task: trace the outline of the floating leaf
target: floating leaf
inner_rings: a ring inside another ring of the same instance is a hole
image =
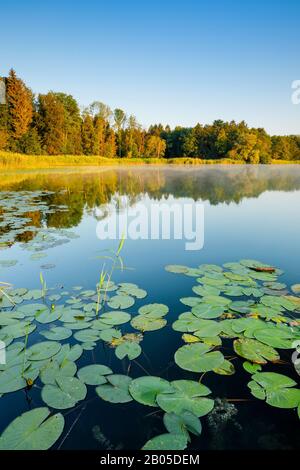
[[[86,385],[78,379],[74,377],[69,377],[57,377],[55,381],[57,383],[54,385],[46,385],[43,387],[41,395],[44,402],[49,406],[53,408],[60,409],[66,409],[74,407],[77,403],[85,398],[87,393]]]
[[[197,305],[192,308],[192,313],[198,318],[208,319],[212,319],[220,317],[224,312],[224,308],[221,306],[214,306],[203,302],[203,303]]]
[[[43,342],[37,343],[32,346],[28,349],[28,356],[31,362],[32,361],[39,361],[47,359],[55,355],[59,352],[61,348],[61,344],[57,342],[51,341],[45,341]]]
[[[109,325],[119,325],[124,324],[130,321],[131,317],[131,315],[125,312],[119,311],[111,311],[113,312],[108,312],[101,315],[101,321],[106,324]]]
[[[138,315],[132,319],[131,323],[132,327],[136,329],[144,332],[145,331],[154,331],[163,328],[167,323],[168,322],[164,319],[160,318],[153,318],[148,315]]]
[[[205,397],[211,393],[207,386],[191,380],[177,380],[170,383],[174,390],[174,393],[166,392],[161,392],[157,395],[156,399],[158,406],[168,413],[172,412],[178,415],[182,414],[185,411],[189,411],[198,417],[206,415],[213,409],[214,401]]]
[[[136,401],[145,405],[156,407],[157,406],[156,399],[157,395],[161,393],[171,393],[175,391],[169,382],[159,377],[151,376],[146,376],[144,377],[140,377],[132,381],[129,387],[130,394]]]
[[[292,289],[293,293],[298,294],[300,294],[300,284],[295,284],[291,286],[291,291]]]
[[[252,339],[242,338],[234,341],[234,349],[237,354],[242,357],[252,362],[259,364],[265,364],[269,361],[273,362],[279,360],[280,357],[276,350],[272,347],[264,344],[259,341]]]
[[[41,407],[26,412],[12,421],[2,434],[0,438],[0,450],[46,450],[52,447],[62,433],[64,428],[64,417],[59,413],[49,417],[50,413],[49,409],[45,407]]]
[[[157,303],[152,303],[154,304],[149,304],[145,305],[140,308],[139,307],[138,313],[141,315],[146,315],[152,318],[159,318],[164,316],[169,312],[169,308],[166,305]]]
[[[166,271],[174,273],[181,274],[188,272],[189,268],[185,266],[179,265],[167,265],[165,268]]]
[[[78,341],[83,342],[81,343],[90,342],[94,342],[99,341],[100,337],[99,336],[99,332],[95,330],[91,329],[83,329],[85,330],[81,330],[77,331],[74,335],[74,338]]]
[[[224,357],[220,351],[216,351],[212,352],[209,346],[205,344],[201,343],[195,343],[193,344],[185,345],[178,349],[175,354],[175,361],[178,366],[185,370],[196,372],[206,372],[212,370],[221,366],[224,361]]]
[[[202,429],[201,423],[198,417],[196,417],[192,412],[185,411],[179,415],[172,413],[165,413],[163,418],[164,424],[168,432],[174,434],[184,434],[189,440],[189,432],[197,436],[201,435]]]
[[[47,339],[50,340],[58,341],[63,340],[69,338],[72,334],[72,330],[69,329],[64,327],[54,327],[50,329],[42,331],[39,333]]]
[[[245,370],[251,374],[255,374],[254,373],[262,370],[262,366],[259,364],[254,364],[250,362],[246,361],[244,363],[243,361],[243,366],[244,370]]]
[[[295,408],[299,406],[300,402],[300,389],[291,388],[297,385],[295,381],[284,375],[271,372],[258,372],[252,376],[252,381],[248,385],[252,393],[256,393],[255,397],[262,399],[266,398],[266,401],[269,405],[280,408]],[[260,387],[261,392],[258,392],[259,388]]]
[[[166,434],[162,434],[151,439],[143,446],[142,450],[184,450],[187,445],[187,436],[181,433],[181,434],[168,433]]]
[[[96,392],[99,396],[101,398],[106,401],[113,403],[126,403],[132,401],[132,397],[129,393],[129,387],[132,379],[125,375],[115,374],[113,375],[107,376],[108,383],[101,385],[96,388]]]
[[[57,377],[72,377],[76,374],[77,368],[76,363],[66,359],[60,363],[55,360],[49,361],[41,369],[40,378],[44,385],[51,384],[55,385]]]
[[[267,345],[277,348],[282,349],[293,349],[293,344],[295,340],[300,339],[300,334],[297,335],[290,330],[289,327],[268,325],[268,327],[256,330],[253,333],[256,339]]]
[[[131,307],[135,302],[134,298],[128,295],[124,295],[126,294],[122,295],[118,295],[111,297],[109,301],[108,302],[109,307],[115,309],[125,309]]]
[[[228,360],[225,359],[223,363],[217,368],[214,368],[213,371],[214,372],[220,375],[224,375],[229,376],[234,374],[235,372],[235,368],[233,364]]]
[[[26,387],[26,381],[22,374],[22,368],[19,364],[9,368],[0,373],[0,394],[4,393],[8,393],[20,390]]]
[[[126,341],[125,342],[117,346],[116,350],[115,351],[116,356],[121,360],[127,356],[129,360],[133,360],[137,358],[141,354],[142,350],[139,344],[134,342]]]
[[[98,364],[93,364],[84,367],[80,369],[79,370],[77,374],[79,379],[86,384],[91,385],[99,385],[103,384],[107,382],[105,376],[113,373],[111,369],[108,367],[104,365]]]

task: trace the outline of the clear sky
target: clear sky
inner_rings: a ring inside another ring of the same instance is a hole
[[[82,106],[99,99],[114,108],[121,107],[129,114],[135,114],[140,123],[146,126],[157,121],[165,124],[191,126],[198,122],[209,123],[215,119],[232,120],[246,120],[250,126],[263,127],[273,134],[300,133],[300,105],[293,105],[291,99],[293,80],[300,80],[300,0],[294,0],[159,0],[144,1],[118,0],[13,0],[0,3],[0,75],[5,75],[12,66],[34,92],[61,91],[72,94]]]

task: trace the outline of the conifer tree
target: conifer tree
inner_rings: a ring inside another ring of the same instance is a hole
[[[6,87],[8,110],[8,130],[13,140],[18,140],[27,132],[32,121],[33,113],[33,96],[30,90],[25,85],[21,79],[17,77],[15,72],[12,68],[9,73],[9,76],[6,81]]]

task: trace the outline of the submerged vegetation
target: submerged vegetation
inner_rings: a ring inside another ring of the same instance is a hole
[[[203,125],[199,123],[194,127],[186,127],[178,126],[172,129],[167,125],[156,124],[144,129],[133,115],[127,116],[124,111],[118,108],[112,110],[102,102],[96,101],[82,111],[73,96],[64,93],[51,91],[45,94],[34,95],[12,69],[5,80],[6,92],[6,104],[0,104],[0,151],[10,152],[0,154],[0,166],[23,167],[37,166],[42,167],[54,165],[101,164],[111,160],[123,159],[138,162],[149,161],[153,163],[163,158],[172,163],[188,163],[216,161],[220,162],[259,163],[270,163],[274,160],[293,162],[300,160],[300,137],[296,135],[286,136],[271,136],[262,128],[251,128],[243,121],[239,123],[216,120],[210,125]],[[31,155],[23,158],[19,154]],[[47,155],[54,156],[47,159]]]
[[[290,289],[278,279],[282,273],[280,269],[252,260],[226,263],[222,266],[207,264],[194,267],[170,265],[165,268],[168,272],[196,279],[191,296],[179,299],[186,309],[171,325],[175,335],[180,333],[185,344],[173,353],[175,363],[183,372],[185,378],[170,381],[164,377],[148,375],[131,377],[130,366],[142,353],[144,336],[166,326],[170,310],[166,304],[144,302],[148,292],[134,284],[126,282],[115,284],[112,277],[115,268],[125,268],[119,256],[123,245],[122,240],[117,251],[111,255],[112,270],[103,269],[96,289],[84,290],[78,285],[69,292],[59,292],[48,288],[42,278],[42,289],[30,290],[1,285],[0,339],[7,345],[7,364],[0,366],[0,394],[4,395],[25,389],[30,396],[31,389],[38,389],[41,399],[46,406],[36,407],[16,418],[3,432],[0,438],[0,449],[49,449],[63,436],[65,424],[64,411],[87,402],[88,389],[94,389],[94,397],[115,405],[135,402],[162,412],[162,417],[166,432],[153,437],[143,446],[143,450],[184,449],[202,432],[201,418],[207,415],[210,430],[223,429],[229,421],[239,428],[235,422],[236,408],[223,397],[214,399],[214,390],[204,384],[208,373],[231,377],[241,366],[249,376],[247,384],[249,395],[275,408],[292,409],[300,415],[300,390],[295,379],[296,371],[291,370],[289,375],[283,374],[281,369],[288,359],[284,353],[295,348],[300,339],[300,301],[298,283]],[[127,374],[114,373],[110,366],[93,362],[93,352],[99,342],[115,352],[116,358],[125,362]],[[83,354],[91,360],[89,364],[79,368],[76,363]],[[135,307],[136,302],[142,302],[141,307]],[[228,354],[229,344],[232,352]],[[194,379],[189,376],[192,371]]]

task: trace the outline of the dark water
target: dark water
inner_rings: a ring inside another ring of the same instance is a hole
[[[186,251],[184,240],[126,240],[121,254],[129,270],[114,273],[114,282],[134,282],[148,291],[147,303],[156,302],[169,305],[168,326],[158,331],[146,333],[143,343],[144,355],[130,365],[129,376],[136,377],[148,374],[160,376],[170,380],[181,378],[197,379],[198,375],[182,371],[174,364],[173,355],[177,348],[182,345],[181,334],[171,330],[171,325],[178,315],[188,309],[179,302],[179,298],[192,295],[193,278],[168,273],[163,269],[166,264],[182,264],[195,267],[203,263],[220,264],[245,258],[252,258],[282,268],[286,273],[279,279],[289,285],[300,282],[300,166],[287,165],[267,167],[246,166],[189,168],[165,167],[108,168],[91,170],[59,170],[44,172],[18,172],[1,174],[0,200],[10,192],[24,194],[44,190],[52,192],[39,197],[48,206],[66,206],[67,210],[41,214],[38,210],[27,214],[30,220],[27,225],[36,227],[37,231],[17,234],[7,247],[2,247],[0,258],[18,260],[17,265],[1,270],[0,280],[11,283],[16,287],[38,288],[41,270],[49,287],[60,285],[65,289],[79,285],[92,290],[98,281],[103,261],[100,257],[104,249],[117,249],[119,240],[99,240],[96,235],[97,219],[97,207],[104,211],[117,196],[126,196],[130,205],[173,199],[180,204],[204,202],[204,247],[198,251]],[[217,432],[208,425],[207,418],[202,418],[203,432],[201,436],[192,440],[190,448],[200,449],[205,448],[300,448],[299,420],[294,410],[282,410],[271,407],[252,397],[246,385],[250,376],[236,363],[237,373],[229,377],[208,373],[203,382],[211,388],[213,397],[229,398],[237,409],[237,413],[227,427],[220,426]],[[66,416],[65,432],[55,447],[67,449],[140,448],[151,437],[164,432],[162,413],[134,402],[123,405],[114,405],[95,398],[94,387],[88,387],[89,393],[85,405],[62,413]],[[43,406],[39,388],[35,387],[29,392],[20,391],[0,397],[0,432],[18,415],[32,407]],[[31,260],[32,251],[25,249],[40,230],[69,229],[79,238],[70,238],[69,242],[46,249],[47,257],[39,260]],[[115,373],[127,373],[128,363],[117,360],[112,350],[99,343],[93,352],[86,351],[78,362],[78,367],[96,361],[110,366]],[[288,365],[276,370],[300,381],[292,366]],[[99,426],[104,436],[101,443],[94,438],[92,430],[93,426]],[[290,350],[280,356],[290,362]],[[135,310],[146,301],[141,300],[136,303]],[[6,214],[5,206],[1,214],[4,221]],[[48,264],[56,266],[46,270]]]

